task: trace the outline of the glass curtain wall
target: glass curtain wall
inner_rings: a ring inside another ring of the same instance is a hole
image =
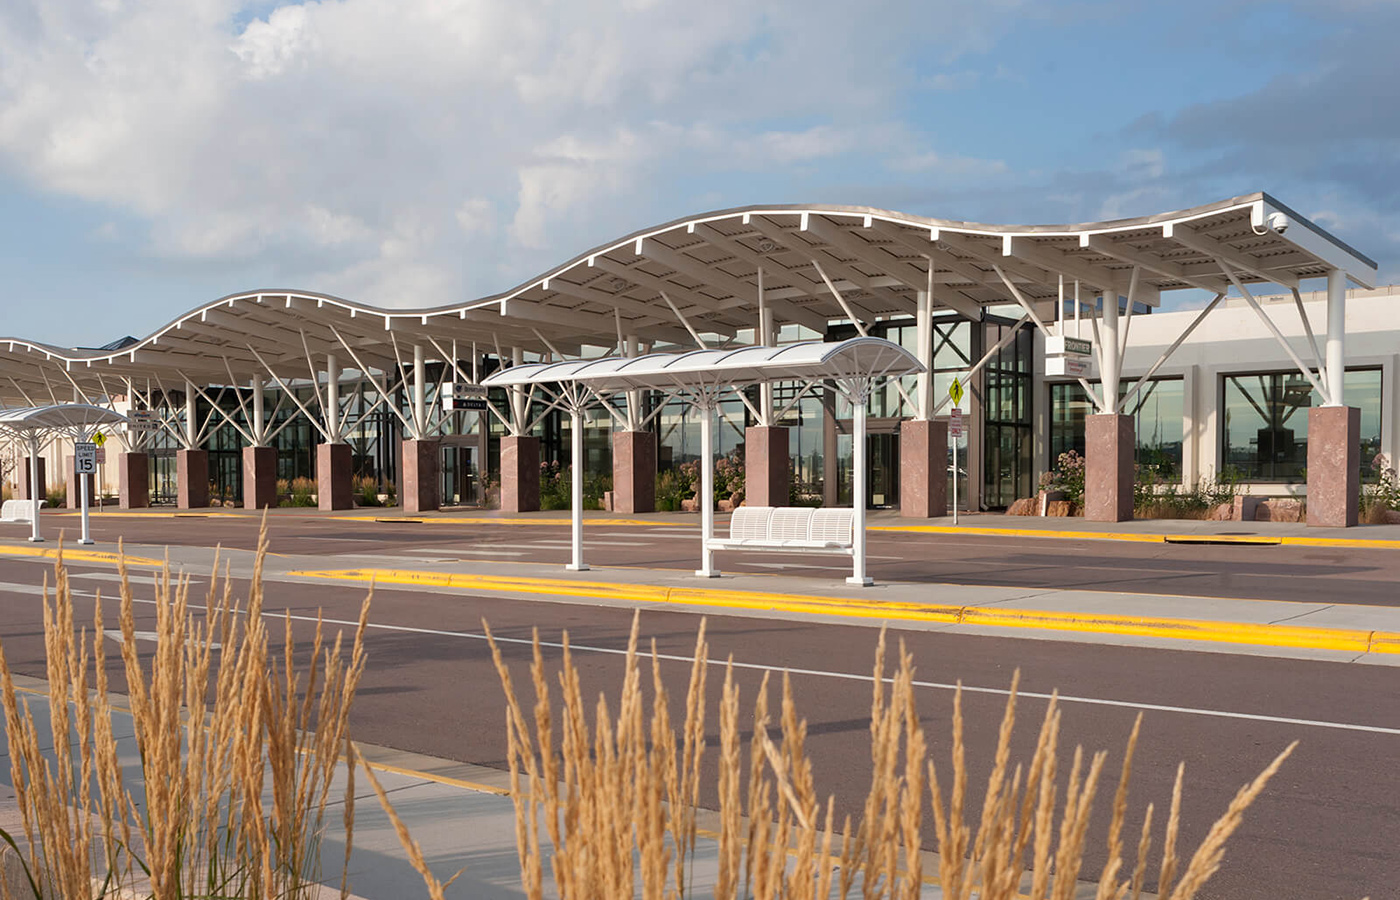
[[[1033,348],[1033,330],[1021,326],[1018,333],[984,367],[982,398],[984,412],[983,503],[988,509],[1004,508],[1016,500],[1032,493],[1032,450],[1033,444],[1031,394],[1031,360]],[[1004,338],[1009,329],[1017,327],[1014,322],[988,320],[985,324],[984,346],[993,346]]]
[[[1308,409],[1322,402],[1308,381],[1297,371],[1224,376],[1224,426],[1222,430],[1222,464],[1238,471],[1245,480],[1270,483],[1300,483],[1305,481],[1308,431]],[[1361,410],[1361,470],[1364,475],[1381,446],[1382,370],[1378,368],[1358,368],[1345,371],[1346,404]]]
[[[1179,377],[1165,377],[1152,380],[1134,396],[1125,413],[1134,416],[1136,440],[1136,459],[1139,465],[1155,467],[1158,477],[1165,481],[1181,481],[1183,472],[1184,412],[1184,381]],[[1085,452],[1085,420],[1096,411],[1079,383],[1056,383],[1050,385],[1050,415],[1047,468],[1054,468],[1061,453],[1073,451],[1082,457]],[[1134,382],[1120,384],[1120,397],[1125,396]]]

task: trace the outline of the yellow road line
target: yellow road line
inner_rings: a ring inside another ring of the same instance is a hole
[[[467,590],[613,599],[638,603],[651,603],[961,625],[1054,630],[1366,653],[1400,654],[1400,634],[1368,630],[1134,616],[897,602],[761,592],[516,577],[384,569],[354,569],[350,570],[294,571],[288,575],[314,579],[455,588]]]
[[[103,551],[80,550],[65,546],[62,550],[62,556],[65,562],[94,562],[115,564],[123,558],[122,554]],[[56,559],[59,553],[58,547],[42,547],[31,545],[0,545],[0,556],[7,556]],[[162,567],[165,561],[130,555],[124,555],[125,562],[130,566],[143,567]]]

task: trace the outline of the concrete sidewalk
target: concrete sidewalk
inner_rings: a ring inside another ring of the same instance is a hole
[[[356,747],[372,768],[396,811],[420,847],[427,865],[441,882],[461,873],[445,892],[453,900],[510,900],[523,897],[516,840],[514,804],[510,797],[508,772],[369,745]],[[414,868],[362,770],[355,778],[353,848],[346,872],[353,900],[406,900],[429,896],[421,877]],[[316,900],[338,898],[345,851],[344,805],[346,768],[342,761],[327,809],[321,860],[324,885]],[[697,821],[699,832],[693,864],[688,867],[690,896],[703,897],[713,893],[718,866],[715,814],[701,809]],[[0,827],[23,843],[23,830],[12,788],[7,741],[0,741]],[[127,786],[139,786],[139,758],[128,715],[119,710],[114,723]],[[27,702],[42,736],[49,733],[47,683],[39,679],[15,676],[22,702]],[[937,855],[925,850],[923,899],[936,900],[943,894],[933,881],[937,871]],[[546,896],[555,897],[546,834],[541,833]],[[1083,882],[1076,891],[1077,900],[1094,897],[1094,886]]]

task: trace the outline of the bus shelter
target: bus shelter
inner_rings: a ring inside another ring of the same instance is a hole
[[[76,443],[90,442],[97,431],[104,426],[126,425],[127,417],[109,408],[86,404],[74,403],[0,410],[0,432],[11,437],[25,447],[29,456],[30,483],[34,488],[32,494],[38,495],[38,462],[41,451],[55,438],[67,438]],[[82,475],[80,479],[81,493],[81,544],[91,544],[88,513],[89,503],[88,477]],[[32,512],[30,541],[43,542],[40,527],[40,498],[33,496],[34,508]]]
[[[810,391],[827,384],[852,404],[854,458],[852,502],[854,518],[851,584],[867,585],[865,520],[866,498],[866,413],[873,386],[881,379],[920,374],[926,369],[906,348],[882,338],[858,337],[836,342],[801,342],[778,347],[760,346],[737,349],[717,349],[511,366],[484,379],[484,386],[510,389],[512,405],[525,405],[542,398],[546,410],[559,409],[570,413],[572,430],[571,459],[572,558],[567,568],[577,571],[588,569],[583,559],[582,522],[583,415],[591,405],[600,405],[618,420],[627,420],[613,399],[623,393],[635,398],[642,391],[654,391],[686,401],[701,412],[701,475],[698,494],[701,517],[701,566],[695,573],[702,577],[718,577],[709,543],[714,536],[714,421],[719,400],[731,392],[750,405],[743,388],[776,382],[795,382],[802,386],[788,404],[792,406]]]

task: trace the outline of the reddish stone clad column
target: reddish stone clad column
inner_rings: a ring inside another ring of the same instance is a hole
[[[177,507],[183,509],[207,508],[209,503],[208,452],[203,450],[188,450],[182,449],[177,451]]]
[[[1085,517],[1089,521],[1112,522],[1133,520],[1133,506],[1135,431],[1133,417],[1121,414],[1097,414],[1086,417]]]
[[[405,513],[415,513],[440,509],[439,475],[440,461],[440,442],[436,440],[420,440],[404,439],[402,443],[401,503]]]
[[[279,506],[279,499],[277,493],[277,451],[275,447],[249,446],[242,449],[243,481],[243,503],[245,509],[256,510]]]
[[[317,446],[318,509],[325,511],[349,509],[353,506],[352,491],[352,451],[350,445],[343,443],[322,443]]]
[[[1308,526],[1329,527],[1352,527],[1358,524],[1360,482],[1360,411],[1357,407],[1315,407],[1309,410],[1308,427],[1306,519]]]
[[[749,506],[788,506],[790,499],[790,449],[788,428],[777,426],[753,426],[745,429],[744,463],[745,469],[745,503]]]
[[[149,472],[149,457],[145,451],[120,452],[118,459],[119,505],[123,509],[141,509],[150,507]]]
[[[537,511],[540,507],[540,443],[538,438],[526,437],[503,436],[500,443],[501,471],[501,510],[511,512],[522,512]]]
[[[37,491],[32,490],[30,483],[31,471],[30,467],[31,461],[29,457],[22,458],[21,462],[22,468],[18,475],[17,483],[18,495],[17,499],[47,499],[46,459],[41,456],[38,461]]]
[[[657,468],[657,441],[655,432],[619,431],[613,433],[613,510],[622,513],[647,513],[655,511],[655,480]]]
[[[948,427],[945,419],[928,420],[906,420],[900,424],[900,517],[927,518],[948,516],[948,479],[947,475]]]

